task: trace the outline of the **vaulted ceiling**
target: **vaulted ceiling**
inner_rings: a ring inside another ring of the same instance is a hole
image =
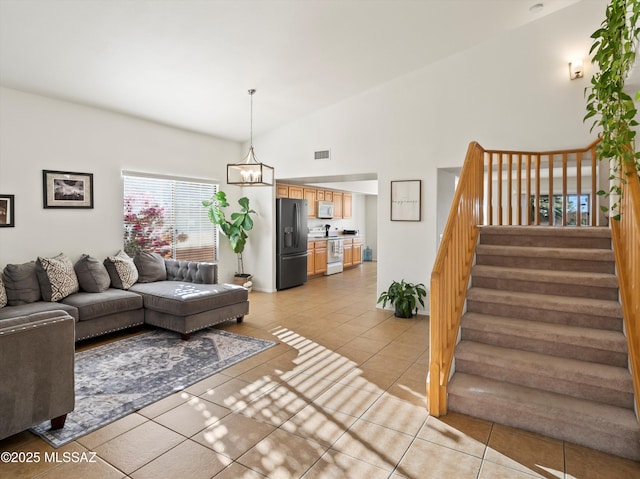
[[[178,127],[238,141],[249,139],[250,88],[258,89],[254,99],[254,135],[290,122],[428,65],[579,1],[575,0],[544,0],[543,10],[530,8],[543,0],[384,0],[235,0],[161,0],[0,0],[0,85],[108,109]]]

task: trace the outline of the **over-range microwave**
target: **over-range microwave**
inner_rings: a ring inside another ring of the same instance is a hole
[[[322,219],[329,219],[333,218],[334,214],[334,203],[325,201],[317,201],[317,218]]]

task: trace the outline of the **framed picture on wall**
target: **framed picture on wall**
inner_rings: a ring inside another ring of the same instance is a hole
[[[14,195],[10,195],[0,194],[0,227],[15,227],[14,212],[15,211],[14,204]]]
[[[89,173],[78,173],[48,170],[43,170],[43,203],[44,208],[93,208],[93,174]]]
[[[391,181],[391,221],[421,221],[421,180],[404,180],[402,181]]]

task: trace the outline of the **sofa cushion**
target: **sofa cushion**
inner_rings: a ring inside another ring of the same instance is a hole
[[[118,289],[110,288],[103,292],[97,293],[80,292],[69,296],[61,301],[62,304],[72,306],[78,310],[78,317],[79,321],[84,321],[109,315],[142,308],[143,304],[141,296],[135,293]]]
[[[79,286],[78,281],[73,264],[69,258],[62,254],[52,258],[46,258],[38,257],[36,264],[36,271],[43,299],[46,301],[56,302],[75,292],[79,291]]]
[[[248,297],[248,291],[243,287],[227,284],[198,284],[175,281],[164,281],[153,283],[138,283],[131,287],[131,291],[141,294],[144,299],[144,308],[180,316],[191,315],[246,301]]]
[[[84,253],[74,266],[81,291],[96,293],[105,291],[110,287],[111,281],[109,274],[104,264],[99,260]]]
[[[132,258],[123,251],[119,251],[115,256],[110,256],[105,259],[104,263],[111,280],[111,287],[119,289],[129,289],[138,279],[138,272]]]
[[[58,302],[54,302],[36,301],[38,302],[27,303],[14,306],[8,306],[4,308],[0,308],[0,325],[2,324],[2,320],[4,320],[18,316],[25,316],[37,313],[51,311],[56,311],[61,310],[66,312],[77,320],[79,315],[77,308]]]
[[[0,274],[0,308],[4,307],[7,303],[7,299],[6,292],[2,278],[2,274]]]
[[[41,293],[35,267],[35,261],[31,261],[23,264],[8,264],[4,269],[3,275],[7,299],[7,304],[10,306],[32,303],[41,300]]]
[[[164,258],[160,254],[141,251],[135,255],[133,260],[138,272],[138,282],[145,283],[166,280],[167,274]]]
[[[167,274],[167,279],[174,281],[184,281],[201,284],[214,284],[218,283],[217,276],[217,263],[199,262],[187,261],[183,260],[165,259]]]

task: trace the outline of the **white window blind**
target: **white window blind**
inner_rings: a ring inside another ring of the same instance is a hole
[[[157,252],[167,258],[194,261],[214,261],[217,257],[217,228],[209,221],[206,210],[202,205],[202,201],[210,198],[217,190],[218,185],[171,179],[124,175],[124,250],[132,257],[137,251]]]

